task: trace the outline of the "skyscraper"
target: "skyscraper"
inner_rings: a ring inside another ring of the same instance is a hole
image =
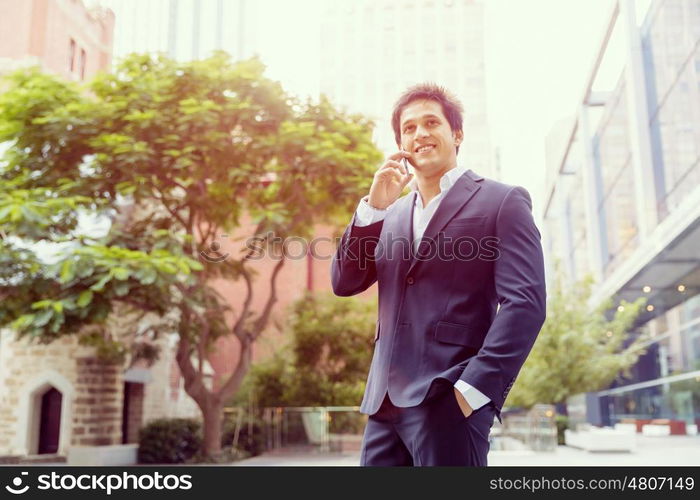
[[[255,21],[258,10],[255,3],[245,0],[151,0],[144,2],[137,0],[97,0],[101,4],[107,6],[114,11],[117,21],[114,44],[114,54],[117,59],[133,52],[164,52],[174,59],[185,61],[207,57],[213,50],[224,50],[237,59],[251,56],[256,36]]]
[[[544,217],[545,253],[561,260],[567,278],[579,280],[590,274],[595,278],[592,301],[597,304],[608,298],[631,301],[644,296],[646,304],[634,327],[648,335],[648,341],[631,373],[588,399],[593,424],[614,424],[626,420],[636,420],[639,428],[651,419],[667,419],[669,432],[696,434],[700,420],[700,261],[700,25],[700,0],[652,0],[638,28],[633,0],[614,1],[609,21],[575,117],[560,124],[559,133],[552,135],[548,150],[552,173],[547,192]],[[624,42],[624,60],[611,89],[596,89],[594,83],[617,29]]]
[[[492,176],[492,155],[487,118],[484,61],[484,6],[481,0],[360,0],[351,2],[325,2],[321,15],[321,91],[335,103],[345,107],[352,112],[361,112],[376,120],[375,142],[387,153],[397,150],[390,119],[393,103],[404,89],[416,83],[431,81],[444,86],[456,94],[464,105],[464,142],[458,159],[482,175]]]

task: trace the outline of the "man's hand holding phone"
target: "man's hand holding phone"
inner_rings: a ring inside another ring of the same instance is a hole
[[[397,200],[405,187],[413,178],[413,174],[409,173],[405,164],[405,159],[410,158],[411,154],[402,150],[388,157],[386,162],[378,169],[374,176],[367,202],[371,207],[384,210]]]

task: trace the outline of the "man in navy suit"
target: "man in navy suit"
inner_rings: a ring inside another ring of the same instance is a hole
[[[332,263],[332,285],[336,295],[349,296],[360,293],[377,281],[379,305],[374,354],[360,411],[369,415],[360,456],[362,465],[460,465],[485,466],[491,426],[533,344],[545,318],[545,284],[540,234],[532,219],[530,194],[524,189],[488,180],[458,165],[457,156],[463,137],[461,104],[447,91],[430,83],[409,88],[395,104],[392,123],[398,148],[376,172],[368,196],[363,198],[338,247]],[[404,197],[399,196],[413,178],[413,191]],[[415,175],[407,170],[404,158],[412,164]]]

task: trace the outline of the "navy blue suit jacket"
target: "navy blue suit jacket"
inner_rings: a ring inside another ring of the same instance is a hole
[[[397,407],[410,407],[422,403],[436,380],[443,379],[453,384],[460,378],[490,398],[499,414],[504,401],[545,320],[545,279],[540,234],[533,221],[530,196],[526,190],[483,178],[469,170],[457,180],[442,200],[426,229],[417,252],[412,251],[412,215],[416,191],[400,198],[384,220],[365,227],[356,227],[352,221],[345,231],[332,262],[332,284],[335,295],[350,296],[361,292],[378,282],[378,316],[373,357],[361,409],[366,414],[376,414],[386,393]]]

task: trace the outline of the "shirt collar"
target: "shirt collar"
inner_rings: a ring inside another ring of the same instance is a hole
[[[440,186],[442,193],[452,187],[457,180],[467,171],[467,167],[458,165],[448,171],[441,177],[440,182]]]
[[[440,184],[441,194],[446,193],[454,184],[459,178],[467,172],[466,166],[457,165],[457,166],[447,171],[440,179],[439,186]],[[414,178],[411,182],[410,187],[411,191],[418,191],[417,184]],[[419,203],[419,197],[416,197],[416,202]]]

